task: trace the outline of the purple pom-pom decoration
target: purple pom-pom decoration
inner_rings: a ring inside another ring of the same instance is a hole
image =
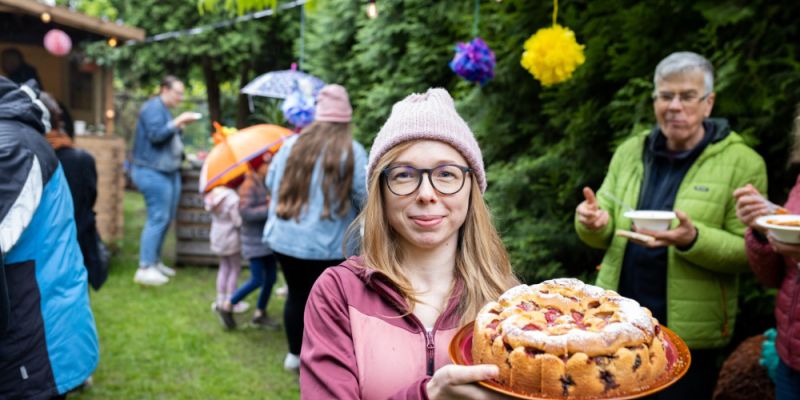
[[[494,53],[481,38],[477,37],[468,43],[457,43],[455,51],[455,55],[453,59],[449,64],[450,68],[458,75],[471,82],[479,82],[482,86],[494,77],[494,68],[496,63]]]
[[[299,128],[302,128],[312,123],[314,119],[315,103],[313,96],[305,95],[302,90],[295,89],[290,95],[286,97],[281,106],[284,116],[288,122]]]

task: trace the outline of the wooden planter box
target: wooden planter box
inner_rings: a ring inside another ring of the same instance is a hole
[[[102,240],[108,243],[113,243],[123,238],[124,215],[123,204],[125,180],[123,166],[126,153],[124,138],[119,137],[86,135],[88,136],[77,136],[75,142],[76,147],[86,150],[95,158],[98,182],[97,183],[97,199],[95,206],[97,227]]]
[[[209,235],[211,215],[204,210],[203,196],[198,191],[200,169],[183,168],[181,172],[182,189],[177,212],[175,228],[176,236],[176,265],[210,265],[217,266],[219,262],[218,256],[210,250]]]

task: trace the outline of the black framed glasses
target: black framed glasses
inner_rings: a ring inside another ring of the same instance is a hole
[[[404,165],[388,167],[382,171],[383,178],[386,183],[389,190],[394,194],[400,196],[405,196],[413,193],[418,190],[422,182],[423,174],[427,174],[431,186],[438,192],[443,195],[451,195],[457,193],[463,188],[467,174],[471,172],[471,168],[457,165],[446,164],[430,169],[422,169]]]

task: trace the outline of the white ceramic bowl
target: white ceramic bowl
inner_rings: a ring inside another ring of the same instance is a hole
[[[795,244],[800,243],[800,215],[783,214],[785,215],[770,215],[759,217],[756,221],[757,224],[768,229],[769,233],[776,239],[782,242]],[[787,222],[794,222],[798,222],[798,226],[789,226],[776,224],[776,223]]]
[[[671,211],[641,210],[637,210],[635,211],[629,211],[622,214],[626,217],[632,219],[636,227],[639,228],[655,231],[665,231],[669,229],[671,221],[676,218],[676,214]]]

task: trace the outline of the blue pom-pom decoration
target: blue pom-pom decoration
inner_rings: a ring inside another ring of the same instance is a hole
[[[759,361],[760,365],[766,368],[769,376],[773,382],[775,381],[777,368],[779,363],[779,358],[775,346],[775,340],[778,332],[772,327],[763,333],[766,338],[762,344],[762,352]]]
[[[449,66],[456,74],[471,82],[479,82],[482,86],[494,77],[494,70],[496,63],[495,56],[493,52],[481,38],[477,37],[468,43],[457,43],[455,50],[455,55]]]
[[[314,121],[315,105],[314,96],[303,93],[299,88],[295,88],[290,95],[286,97],[281,106],[281,109],[287,121],[297,127],[302,128],[310,124]]]

